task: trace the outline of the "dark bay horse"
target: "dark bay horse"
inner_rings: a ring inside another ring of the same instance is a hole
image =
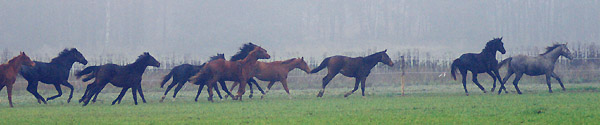
[[[359,83],[361,83],[362,96],[365,96],[365,89],[366,79],[370,73],[371,69],[379,62],[381,62],[389,66],[393,66],[393,63],[387,54],[387,49],[365,57],[357,57],[353,58],[344,56],[334,56],[326,58],[324,60],[319,66],[311,71],[311,73],[316,73],[326,67],[328,68],[328,74],[323,78],[322,91],[321,89],[316,97],[322,97],[324,92],[327,85],[338,73],[342,73],[345,76],[350,77],[354,77],[356,81],[355,82],[355,86],[353,90],[345,94],[344,97],[346,97],[350,95],[358,89]]]
[[[284,89],[288,95],[288,96],[291,100],[291,96],[287,85],[287,81],[288,73],[292,70],[297,68],[300,69],[308,74],[309,72],[310,74],[310,69],[302,56],[302,58],[294,58],[287,60],[283,61],[265,62],[258,62],[258,71],[254,77],[260,80],[264,81],[268,81],[269,83],[265,92],[266,93],[268,92],[270,88],[275,84],[273,83],[278,82],[278,81],[282,83]],[[230,89],[231,92],[237,84],[233,84],[231,88]],[[264,93],[261,97],[262,98],[264,97]],[[254,79],[250,79],[251,82]]]
[[[8,63],[0,65],[0,90],[6,86],[7,88],[7,94],[10,106],[11,107],[13,107],[12,96],[12,89],[19,71],[20,70],[22,65],[29,66],[35,66],[35,63],[23,52],[22,52],[17,56],[8,61]]]
[[[172,89],[176,84],[177,86],[174,91],[173,98],[174,99],[175,99],[177,94],[186,82],[188,82],[190,77],[198,73],[200,70],[206,63],[205,63],[199,66],[188,64],[184,64],[174,67],[168,74],[164,76],[162,82],[160,83],[161,87],[162,88],[172,77],[172,81],[171,83],[167,88],[165,92],[160,101],[162,103],[166,96],[170,89]],[[217,55],[210,58],[210,61],[218,59],[225,59],[224,54],[217,54]],[[216,91],[220,98],[221,97],[220,93],[217,88]],[[216,85],[215,88],[217,87]]]
[[[92,96],[98,93],[109,83],[117,87],[123,88],[121,92],[117,98],[112,102],[112,106],[119,100],[119,104],[122,98],[128,89],[131,88],[134,102],[135,105],[137,105],[137,94],[139,91],[140,96],[145,104],[146,102],[141,85],[142,76],[144,72],[148,66],[159,67],[160,63],[153,57],[147,52],[139,56],[137,60],[133,63],[124,66],[120,66],[115,64],[107,64],[99,66],[92,66],[88,67],[81,71],[76,73],[76,76],[79,78],[84,75],[89,74],[88,80],[90,76],[95,78],[94,82],[88,85],[82,101],[84,102],[83,106],[86,106],[89,102]]]
[[[485,47],[481,53],[467,53],[462,55],[457,59],[455,59],[451,65],[451,72],[452,76],[456,81],[456,69],[458,68],[462,76],[462,81],[465,92],[467,96],[469,95],[468,91],[466,87],[466,80],[467,72],[471,70],[472,76],[472,80],[484,93],[488,92],[480,84],[477,79],[477,74],[482,73],[487,73],[493,78],[494,82],[492,90],[493,92],[496,87],[496,79],[500,80],[502,83],[500,75],[498,71],[498,61],[496,58],[496,50],[503,54],[507,53],[503,45],[502,38],[495,38],[487,42]]]
[[[198,82],[207,77],[209,77],[205,83],[208,87],[209,95],[208,100],[212,101],[213,92],[213,87],[217,81],[232,81],[240,83],[237,95],[232,99],[236,100],[237,99],[242,100],[242,96],[245,92],[245,88],[248,79],[252,78],[256,74],[257,66],[257,59],[269,59],[270,57],[266,50],[259,46],[254,46],[251,52],[247,52],[247,56],[242,60],[232,61],[227,61],[223,59],[219,59],[208,62],[197,74],[190,79],[193,83]],[[224,84],[225,83],[221,83],[222,89],[228,93],[231,97],[231,95]]]
[[[508,65],[507,73],[505,77],[501,82],[501,88],[503,88],[506,81],[514,74],[516,74],[513,84],[518,93],[518,94],[522,94],[518,87],[518,83],[524,73],[531,76],[545,75],[548,88],[550,93],[552,93],[551,84],[551,77],[556,79],[559,83],[564,92],[565,88],[560,78],[554,71],[555,64],[559,57],[563,56],[571,60],[574,59],[572,55],[566,44],[555,44],[546,48],[546,52],[535,57],[520,55],[513,57],[508,58],[499,63],[500,67],[506,64]],[[498,93],[499,95],[502,89],[500,89]]]
[[[75,48],[65,49],[59,53],[58,57],[53,58],[50,63],[41,62],[35,61],[36,66],[22,66],[20,73],[28,82],[27,90],[36,97],[39,103],[43,102],[45,104],[50,100],[60,97],[63,93],[60,86],[61,85],[68,87],[71,90],[67,102],[69,103],[73,95],[74,88],[68,81],[69,74],[71,69],[74,62],[78,62],[84,65],[86,65],[88,62],[82,54]],[[50,84],[54,85],[58,93],[57,95],[45,99],[38,93],[37,89],[39,80],[43,83]]]

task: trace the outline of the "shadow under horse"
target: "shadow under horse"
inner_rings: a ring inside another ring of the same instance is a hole
[[[22,66],[20,73],[28,82],[27,91],[34,95],[38,102],[39,103],[43,102],[45,105],[49,101],[61,96],[63,93],[60,85],[66,86],[71,90],[67,102],[69,103],[72,98],[74,89],[73,85],[68,82],[68,79],[70,71],[74,62],[78,62],[84,65],[86,65],[88,62],[82,54],[75,48],[65,49],[59,53],[58,57],[53,58],[49,63],[35,61],[36,66]],[[58,93],[57,95],[44,99],[38,92],[38,81],[44,83],[49,84],[53,84]]]
[[[491,91],[493,92],[496,87],[496,80],[502,81],[501,77],[498,70],[498,61],[496,58],[496,51],[500,52],[500,53],[505,55],[506,51],[503,45],[502,38],[495,38],[487,42],[485,48],[479,53],[467,53],[462,55],[457,59],[454,60],[451,65],[451,74],[454,80],[456,80],[456,76],[455,74],[457,69],[459,70],[462,76],[462,81],[465,92],[467,96],[469,95],[468,91],[466,87],[466,82],[467,72],[471,70],[472,76],[472,81],[485,93],[487,92],[484,88],[478,81],[477,74],[482,73],[488,73],[492,77],[494,82]]]
[[[176,85],[178,86],[174,89],[173,98],[174,101],[178,93],[185,83],[188,82],[190,77],[198,73],[201,69],[206,63],[203,64],[198,66],[197,65],[185,64],[179,65],[173,68],[168,74],[163,77],[163,79],[160,84],[162,88],[172,77],[172,83],[168,85],[166,90],[165,90],[164,94],[159,102],[163,102],[166,97],[166,96],[171,89]],[[225,59],[224,54],[217,54],[217,55],[210,58],[210,61],[218,59]],[[221,99],[222,97],[217,86],[215,86],[215,89],[217,94]],[[199,85],[201,84],[194,83],[194,84]],[[93,101],[96,99],[92,100]]]
[[[326,58],[324,60],[319,66],[311,71],[311,73],[316,73],[321,70],[327,67],[328,71],[327,75],[323,79],[322,88],[317,95],[317,97],[322,97],[324,93],[325,88],[328,84],[338,73],[342,73],[344,76],[351,77],[355,77],[355,86],[353,90],[345,94],[344,97],[346,97],[350,95],[357,90],[360,83],[362,83],[361,86],[362,95],[364,98],[365,94],[364,92],[365,90],[366,79],[370,73],[372,68],[379,62],[381,62],[389,66],[393,66],[393,63],[387,54],[387,48],[386,50],[379,52],[373,54],[365,57],[355,57],[355,58],[344,56],[339,55]]]
[[[16,80],[16,78],[18,74],[21,69],[22,65],[25,66],[35,66],[36,64],[23,52],[22,52],[17,56],[9,60],[8,63],[0,65],[0,90],[2,90],[6,85],[7,89],[7,94],[9,102],[10,107],[15,107],[13,106],[12,97],[12,92],[13,86]]]
[[[85,79],[90,79],[95,78],[94,82],[88,85],[84,94],[80,102],[84,102],[83,106],[86,106],[89,102],[92,96],[100,93],[103,88],[109,83],[117,87],[123,88],[119,95],[112,103],[113,106],[117,101],[120,103],[122,98],[128,89],[131,88],[134,102],[135,105],[137,105],[137,93],[139,92],[140,96],[145,104],[146,102],[141,85],[142,77],[144,72],[148,66],[160,67],[160,63],[152,56],[147,52],[139,56],[137,60],[133,63],[124,66],[120,66],[115,64],[107,64],[99,66],[92,66],[88,67],[81,71],[74,74],[79,78],[84,75],[89,74]]]
[[[565,88],[560,78],[554,71],[555,64],[559,57],[563,56],[571,60],[574,59],[572,55],[566,44],[555,44],[546,48],[546,52],[535,57],[520,55],[513,57],[508,58],[500,62],[499,68],[504,65],[508,65],[507,73],[505,77],[501,82],[501,88],[498,93],[499,95],[507,80],[514,74],[516,74],[513,84],[518,94],[522,94],[518,87],[518,83],[522,76],[525,74],[533,76],[545,75],[548,88],[550,93],[552,93],[551,84],[551,78],[555,78],[559,83],[563,91],[565,91]]]

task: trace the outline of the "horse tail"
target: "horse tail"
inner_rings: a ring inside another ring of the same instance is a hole
[[[208,73],[210,72],[210,68],[205,66],[201,68],[199,72],[196,73],[196,74],[189,78],[189,82],[197,85],[201,85],[197,82],[200,82],[201,78],[203,78],[203,76],[204,76]]]
[[[458,59],[457,59],[453,61],[451,65],[451,74],[454,80],[456,80],[456,68],[458,68],[458,63],[460,63]]]
[[[76,76],[78,80],[79,78],[80,80],[81,76],[89,74],[98,70],[100,66],[90,66],[86,68],[81,71],[76,72],[75,76]],[[88,80],[91,79],[90,77],[87,77],[83,80],[88,79]],[[92,76],[92,78],[95,77],[96,76]]]
[[[328,66],[327,65],[331,57],[327,57],[329,58],[325,58],[321,64],[319,66],[312,70],[311,71],[310,73],[314,73],[318,72],[324,68]]]
[[[170,80],[172,78],[173,74],[175,71],[175,69],[172,69],[168,74],[163,77],[163,79],[160,84],[160,88],[163,88],[166,82]]]
[[[94,76],[96,75],[92,74],[87,76],[83,79],[81,80],[84,82],[86,82],[96,77]]]
[[[512,59],[512,57],[510,57],[508,58],[503,60],[499,63],[498,68],[498,69],[502,67],[504,65],[508,64]]]

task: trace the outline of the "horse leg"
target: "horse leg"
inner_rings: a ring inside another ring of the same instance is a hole
[[[132,94],[135,106],[136,105],[138,105],[137,98],[137,92],[138,88],[136,87],[132,87]]]
[[[549,91],[549,93],[553,93],[551,86],[551,75],[552,74],[548,73],[546,75],[546,80]]]
[[[37,92],[38,81],[28,81],[27,91],[34,95],[34,96],[38,101],[38,102],[40,105],[42,101],[43,103],[46,104],[47,104],[46,100]]]
[[[225,94],[229,94],[224,97],[227,98],[227,96],[231,96],[233,99],[233,95],[231,93],[227,88],[225,81],[219,81],[220,85],[221,85],[221,89],[227,93]]]
[[[275,81],[269,81],[269,83],[265,92],[266,93],[262,95],[261,98],[262,100],[264,98],[265,94],[269,92],[272,86],[274,85]]]
[[[247,83],[252,83],[256,85],[257,89],[262,93],[260,94],[264,94],[262,95],[266,94],[264,90],[263,92],[263,90],[255,79],[251,78],[249,82]]]
[[[501,83],[506,82],[503,80],[502,79],[498,70],[496,69],[494,70],[493,71],[493,72],[496,76],[498,81]],[[507,92],[505,87],[501,89],[504,89],[505,93],[508,93],[508,90]],[[495,83],[497,82],[494,82],[494,86],[495,88]]]
[[[359,85],[360,83],[360,79],[359,78],[355,78],[355,85],[354,89],[344,95],[344,97],[346,97],[350,95],[357,90],[358,90]]]
[[[556,79],[559,83],[563,91],[567,91],[566,90],[561,80],[561,78],[559,78],[559,77],[556,73],[552,72],[551,76]]]
[[[97,98],[99,94],[103,89],[105,86],[101,86],[100,90],[96,93],[95,92],[94,96],[92,100],[92,103],[95,103]]]
[[[463,89],[464,87],[464,89],[467,97],[469,95],[468,91],[466,87],[466,79],[467,75],[466,77],[467,73],[467,70],[461,69],[459,69],[462,77]]]
[[[62,92],[60,84],[53,84],[55,87],[58,93],[57,95],[47,98],[46,100],[49,101],[61,96],[62,94]]]
[[[121,99],[129,88],[123,88],[118,96],[112,103],[113,106],[117,101]]]
[[[223,99],[220,92],[218,85],[214,85],[216,86],[213,86],[215,91],[219,97],[221,101]]]
[[[177,80],[173,79],[175,80],[170,83],[172,84],[169,84],[167,88],[164,93],[164,94],[161,98],[159,102],[163,102],[166,97],[166,96],[171,89],[176,85],[179,83],[175,81]],[[176,95],[175,93],[174,96]]]
[[[485,94],[487,92],[484,88],[478,81],[477,77],[477,73],[473,72],[472,73],[472,77],[473,75],[472,80]]]
[[[508,93],[505,86],[504,86],[506,82],[514,73],[513,71],[509,69],[507,72],[507,73],[504,79],[500,81],[501,85],[500,90],[499,88],[498,94],[501,94],[502,90],[504,90],[506,94],[507,93]]]
[[[197,94],[195,98],[196,103],[198,100],[198,98],[201,92],[204,87],[204,84],[200,84],[198,89]]]
[[[143,102],[143,103],[147,103],[145,99],[145,97],[143,93],[143,89],[142,89],[141,85],[138,85],[138,93],[139,93],[141,98]]]
[[[246,83],[248,84],[250,91],[249,99],[250,98],[254,97],[253,96],[253,89],[252,84],[253,83],[249,82],[249,79]]]
[[[521,78],[522,78],[523,74],[524,73],[517,73],[513,82],[513,84],[515,88],[516,89],[518,94],[522,94],[518,86],[518,83]]]
[[[496,83],[497,79],[495,74],[490,71],[487,72],[489,76],[490,75],[493,79],[493,89],[492,87],[491,92],[494,92],[496,87]]]
[[[340,72],[338,71],[332,72],[330,72],[334,70],[330,70],[327,75],[323,78],[322,88],[319,92],[317,96],[318,97],[322,97],[324,93],[325,89],[325,88],[330,81]]]
[[[291,97],[288,87],[286,78],[285,80],[284,78],[282,81],[281,79],[281,82],[283,86],[283,87],[287,94],[289,99],[292,99],[292,95]]]
[[[240,82],[240,86],[238,88],[237,94],[234,100],[236,100],[236,99],[240,101],[242,101],[242,98],[244,97],[242,97],[245,92],[245,88],[247,84],[247,81],[243,80],[239,80],[238,82]]]
[[[91,86],[91,84],[87,84],[89,85],[86,85],[86,90],[84,92],[83,96],[79,99],[79,103],[81,103],[84,99],[86,95],[87,95],[90,90]]]
[[[361,79],[361,86],[362,96],[365,97],[365,90],[366,82],[366,78],[367,77]]]
[[[234,90],[234,88],[240,83],[234,82],[230,88],[228,88],[230,89],[226,91],[230,91],[230,92]],[[233,95],[229,94],[224,97],[227,98],[230,96],[233,98]]]
[[[67,98],[67,103],[71,103],[70,102],[73,96],[74,89],[73,85],[67,82],[63,82],[63,84],[61,84],[69,88],[70,90],[70,94],[68,100]]]
[[[12,88],[13,88],[12,84],[8,84],[10,85],[6,85],[7,89],[8,98],[9,102],[9,104],[11,108],[15,106],[13,106],[12,97]]]
[[[213,81],[212,81],[207,84],[208,88],[207,88],[209,96],[207,99],[209,100],[207,101],[214,102],[213,99],[213,85],[216,84],[216,80],[215,80]]]
[[[4,85],[0,85],[0,91],[6,86]],[[0,101],[1,103],[1,98]]]
[[[185,83],[187,81],[178,81],[177,86],[174,91],[173,98],[173,102],[176,98],[176,96],[181,89]]]

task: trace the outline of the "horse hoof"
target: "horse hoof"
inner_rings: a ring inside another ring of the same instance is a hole
[[[491,92],[494,92],[495,90],[495,88],[493,88],[492,87]]]
[[[466,96],[469,96],[469,93],[466,93]]]
[[[253,96],[254,95],[249,95],[249,98],[252,98]]]
[[[265,98],[264,97],[264,96],[265,95],[261,96],[261,99]]]

